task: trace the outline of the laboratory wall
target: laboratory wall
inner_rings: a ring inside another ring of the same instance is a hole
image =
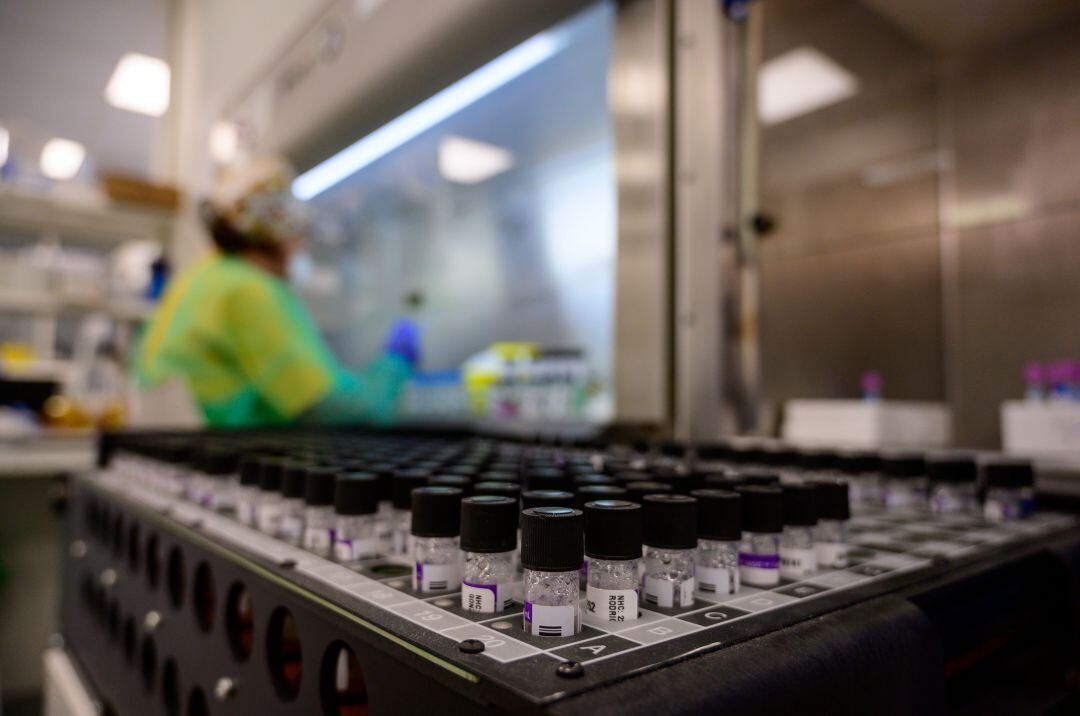
[[[819,48],[859,78],[855,97],[814,113],[763,129],[762,152],[763,211],[776,225],[762,245],[763,318],[762,343],[766,395],[776,406],[793,397],[856,397],[861,372],[874,368],[884,375],[886,398],[947,401],[953,411],[956,444],[987,447],[999,446],[999,405],[1023,392],[1021,369],[1027,360],[1049,361],[1073,355],[1080,344],[1080,172],[1080,49],[1074,41],[1080,22],[1077,12],[1059,3],[1040,21],[952,36],[926,25],[900,23],[868,2],[779,2],[766,4],[765,60],[802,45]]]

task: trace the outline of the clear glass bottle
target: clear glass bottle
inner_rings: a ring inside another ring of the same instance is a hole
[[[780,542],[780,577],[794,582],[807,578],[817,571],[817,556],[813,531],[817,524],[817,512],[816,489],[811,483],[799,485],[786,485],[782,488],[783,502],[783,526]]]
[[[724,595],[738,592],[740,585],[739,560],[739,547],[741,535],[741,506],[739,494],[731,491],[718,489],[703,489],[694,491],[690,494],[698,500],[698,542],[695,554],[695,577],[698,591],[714,594]]]
[[[579,569],[583,558],[582,512],[566,507],[536,507],[523,510],[521,520],[522,534],[521,559],[523,566],[523,628],[530,635],[542,637],[566,637],[576,635],[581,628]]]
[[[696,583],[694,571],[694,552],[697,546],[697,500],[691,496],[676,494],[651,494],[642,498],[643,518],[643,543],[644,577],[642,586],[643,598],[646,605],[663,608],[685,608],[693,606]]]
[[[303,543],[305,523],[305,506],[304,497],[306,481],[307,464],[295,461],[287,461],[284,467],[281,491],[281,515],[277,537],[283,541],[295,546],[299,546]]]
[[[815,550],[819,569],[839,569],[846,568],[849,562],[848,523],[851,508],[849,486],[845,479],[827,479],[815,483],[819,521],[814,532]]]
[[[1032,514],[1034,503],[1034,471],[1030,462],[1012,459],[1000,459],[988,462],[985,467],[985,473],[987,489],[983,509],[983,513],[986,519],[994,521],[1009,521],[1026,518]]]
[[[977,506],[976,484],[978,477],[978,468],[973,456],[958,456],[933,459],[927,462],[927,471],[930,483],[929,504],[931,511],[937,514],[964,514],[975,513]]]
[[[852,507],[863,510],[876,510],[884,508],[884,496],[880,457],[876,453],[859,451],[839,454],[838,466],[849,486],[849,499]]]
[[[429,486],[413,489],[412,494],[412,514],[411,527],[414,571],[412,585],[415,591],[426,593],[458,589],[461,583],[462,559],[459,540],[461,520],[461,489],[450,487]]]
[[[261,467],[261,459],[253,456],[244,459],[241,465],[239,482],[235,491],[234,508],[234,514],[237,520],[245,525],[253,527],[256,523],[256,506],[258,502]]]
[[[334,468],[311,466],[306,469],[304,485],[303,532],[302,545],[304,549],[326,557],[331,557],[335,541],[334,524],[335,513],[334,500],[338,472]]]
[[[641,582],[643,526],[641,505],[625,500],[598,500],[584,503],[585,541],[585,553],[589,560],[585,604],[585,620],[593,622],[625,622],[638,620],[639,614],[639,595]]]
[[[348,562],[376,555],[379,550],[377,526],[378,493],[379,487],[376,476],[368,473],[348,473],[337,477],[334,497],[333,558],[339,562]]]
[[[277,537],[281,526],[281,522],[284,511],[282,495],[280,491],[284,472],[284,462],[279,459],[268,459],[263,461],[260,476],[260,488],[256,505],[256,526],[259,531],[272,536]]]
[[[746,486],[738,489],[742,506],[742,536],[739,551],[740,584],[763,588],[776,587],[780,581],[780,535],[782,528],[783,498],[779,488],[762,486]]]
[[[464,499],[461,503],[461,548],[464,553],[464,571],[461,589],[461,606],[463,610],[481,613],[501,612],[512,607],[514,586],[516,579],[515,551],[517,545],[518,503],[515,498],[495,495],[484,495]]]
[[[411,516],[411,494],[413,489],[426,486],[431,473],[423,469],[407,469],[398,471],[392,479],[392,503],[393,507],[391,541],[391,554],[402,557],[409,557],[412,553]]]
[[[884,505],[887,510],[919,511],[926,508],[927,502],[928,481],[926,477],[926,461],[921,455],[909,454],[895,454],[882,457]]]

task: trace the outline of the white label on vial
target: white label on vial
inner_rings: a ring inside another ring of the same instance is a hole
[[[257,526],[259,530],[267,534],[276,535],[279,529],[281,523],[283,512],[283,507],[279,504],[269,503],[271,504],[260,504],[257,509]]]
[[[814,548],[805,549],[785,548],[781,547],[780,552],[780,574],[784,579],[797,580],[810,576],[817,570],[816,560],[816,553]]]
[[[353,561],[364,557],[373,555],[377,553],[377,541],[374,537],[365,539],[337,539],[334,544],[334,559],[341,562]]]
[[[459,587],[458,566],[450,564],[442,565],[424,564],[416,562],[413,577],[413,589],[422,592],[443,591]]]
[[[682,582],[677,594],[672,581],[659,578],[646,576],[644,587],[644,598],[647,603],[663,608],[684,607],[693,606],[693,593],[695,586],[695,580],[691,578]]]
[[[721,567],[709,567],[698,565],[695,569],[695,576],[700,591],[724,595],[731,594],[738,591],[738,572]]]
[[[500,612],[512,606],[512,584],[482,584],[463,582],[461,588],[461,608],[466,611],[488,613]]]
[[[573,605],[546,606],[533,604],[526,601],[524,605],[524,628],[530,634],[536,636],[543,636],[560,637],[573,636],[577,631],[577,608]]]
[[[608,622],[619,622],[632,621],[638,619],[638,595],[637,590],[613,590],[596,587],[589,585],[586,590],[586,617],[593,621]]]
[[[848,566],[848,559],[849,547],[846,543],[836,542],[817,542],[815,546],[817,562],[820,567],[843,568]]]
[[[332,531],[326,528],[307,527],[303,533],[303,547],[310,551],[326,553],[330,549],[333,542],[333,536]]]
[[[740,552],[739,556],[740,574],[741,581],[748,585],[756,587],[769,587],[778,586],[780,579],[780,559],[778,554],[759,555],[755,554]]]
[[[280,538],[288,542],[295,544],[299,543],[303,534],[303,519],[295,515],[283,515],[280,521],[279,534]]]

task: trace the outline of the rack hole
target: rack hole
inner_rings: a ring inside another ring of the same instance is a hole
[[[295,699],[299,692],[303,668],[302,648],[296,621],[289,610],[280,606],[272,614],[269,624],[267,643],[267,653],[270,672],[275,689],[282,699],[288,701]]]
[[[320,688],[323,711],[326,716],[366,716],[368,712],[368,698],[364,676],[355,652],[343,642],[335,642],[329,646],[324,654],[320,672]]]
[[[201,687],[194,687],[189,694],[188,703],[187,716],[208,716],[209,712],[208,703],[205,693]]]
[[[162,678],[162,697],[166,712],[170,716],[178,716],[180,709],[180,690],[178,668],[174,660],[168,659],[164,666]]]
[[[141,532],[138,523],[133,523],[129,529],[127,542],[128,552],[128,564],[132,572],[137,572],[140,564]]]
[[[157,665],[157,652],[155,644],[151,638],[148,636],[142,640],[140,661],[143,684],[146,691],[152,692],[154,688]]]
[[[183,553],[180,548],[174,546],[169,553],[167,564],[167,584],[170,601],[176,609],[182,608],[186,586],[186,577]]]
[[[129,616],[125,621],[123,636],[123,648],[126,662],[130,666],[134,663],[136,646],[136,638],[137,638],[135,621],[133,617]]]
[[[242,583],[236,582],[231,586],[227,598],[225,620],[227,638],[234,657],[239,661],[246,661],[250,656],[252,650],[254,635],[254,617],[252,601],[246,588]]]
[[[148,537],[145,556],[146,558],[146,575],[148,584],[151,588],[156,590],[160,582],[161,561],[162,561],[160,540],[156,534],[153,534]]]
[[[210,567],[206,562],[202,562],[196,567],[193,586],[193,603],[197,622],[202,631],[209,632],[213,626],[216,614],[216,592],[214,580]]]

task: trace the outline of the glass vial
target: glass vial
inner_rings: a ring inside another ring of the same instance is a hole
[[[740,580],[742,584],[763,588],[776,587],[780,581],[780,566],[779,545],[783,524],[783,500],[781,490],[776,487],[750,485],[738,488],[742,506],[742,536],[739,552]]]
[[[285,462],[277,458],[263,459],[260,475],[259,493],[256,506],[256,523],[257,529],[265,534],[276,537],[280,529],[282,517],[284,512],[283,499],[280,491],[283,479]]]
[[[741,498],[737,493],[719,489],[703,489],[694,491],[690,494],[698,501],[698,541],[695,556],[695,577],[698,591],[712,594],[725,595],[738,592],[740,584],[738,555],[741,535]]]
[[[519,514],[517,498],[495,495],[482,495],[463,499],[461,503],[461,548],[464,554],[464,571],[461,589],[461,606],[463,610],[478,613],[496,613],[511,608],[513,604],[513,589],[516,578],[515,555]]]
[[[927,462],[927,472],[930,483],[929,507],[936,514],[966,514],[975,512],[977,505],[976,486],[978,475],[977,463],[973,457],[958,457],[932,459]]]
[[[882,460],[884,503],[885,508],[889,510],[921,510],[926,508],[927,496],[926,462],[922,456],[914,454],[885,455]]]
[[[336,477],[334,494],[333,559],[339,562],[348,562],[377,555],[379,547],[377,528],[377,517],[379,490],[378,478],[373,474],[352,472]]]
[[[391,554],[406,557],[412,554],[411,517],[411,494],[413,489],[427,485],[430,474],[427,470],[419,469],[405,469],[397,472],[392,479],[392,507]]]
[[[411,529],[414,567],[412,585],[415,591],[426,593],[457,589],[461,582],[461,555],[459,543],[462,491],[453,487],[428,486],[416,488],[412,491]]]
[[[818,568],[846,568],[849,562],[848,525],[850,515],[849,484],[841,479],[818,480],[815,484],[819,520],[814,533],[814,544],[817,560]]]
[[[576,635],[581,629],[579,570],[584,556],[582,512],[566,507],[537,507],[524,510],[521,516],[522,539],[521,546],[521,559],[523,567],[523,629],[532,636],[549,637],[566,637]]]
[[[258,500],[262,460],[254,456],[244,458],[241,464],[240,471],[239,483],[236,489],[234,503],[234,514],[237,520],[246,526],[254,527],[256,523],[256,507]]]
[[[643,515],[643,552],[645,571],[643,583],[643,599],[647,605],[662,608],[684,608],[693,606],[695,586],[694,565],[694,552],[697,546],[697,501],[693,497],[677,494],[654,494],[645,496],[642,501]]]
[[[869,510],[881,509],[884,505],[884,496],[880,457],[873,452],[850,452],[839,455],[838,467],[846,478],[849,486],[850,503],[854,508]]]
[[[282,512],[279,527],[278,538],[292,545],[301,546],[304,530],[304,516],[305,504],[304,500],[307,465],[300,462],[287,462],[284,468],[281,491],[282,500],[281,505]]]
[[[997,460],[986,464],[985,471],[987,489],[983,509],[983,513],[986,519],[993,521],[1012,521],[1030,516],[1033,512],[1034,492],[1034,472],[1030,462],[1019,460]]]
[[[310,467],[306,470],[304,497],[302,547],[307,550],[325,557],[331,557],[335,540],[334,525],[334,502],[337,472],[335,468],[319,467]]]
[[[585,603],[585,620],[593,622],[625,622],[637,620],[639,615],[639,595],[643,534],[641,506],[634,502],[604,499],[587,502],[583,505],[585,554],[589,561]]]
[[[817,571],[817,562],[814,538],[814,530],[817,524],[816,488],[811,484],[793,484],[782,487],[783,511],[783,527],[780,543],[780,578],[795,581],[805,579]]]

